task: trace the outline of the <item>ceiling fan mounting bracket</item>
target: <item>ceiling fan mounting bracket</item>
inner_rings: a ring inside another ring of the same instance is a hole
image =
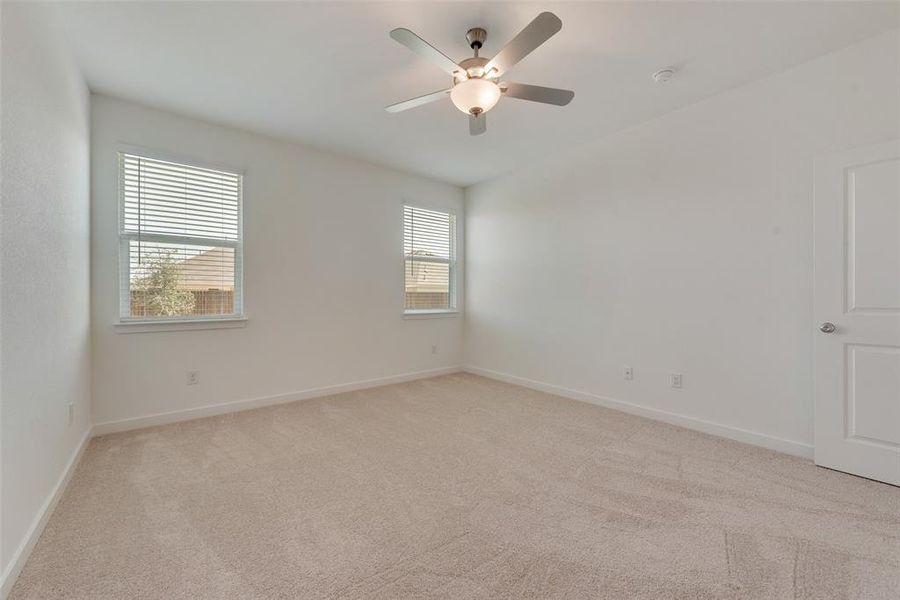
[[[487,37],[487,33],[485,29],[478,27],[467,30],[466,39],[470,47],[477,53],[482,47]]]

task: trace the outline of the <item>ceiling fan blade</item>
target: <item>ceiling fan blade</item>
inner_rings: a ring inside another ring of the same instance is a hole
[[[398,28],[390,31],[390,37],[422,57],[431,62],[443,70],[452,75],[459,75],[465,72],[461,67],[448,57],[411,31],[404,28]]]
[[[474,136],[482,134],[486,132],[486,113],[481,113],[477,115],[471,114],[469,116],[469,123],[470,135]]]
[[[394,113],[399,112],[420,106],[443,98],[448,96],[451,90],[450,88],[425,95],[387,106],[385,109],[388,112]]]
[[[561,20],[551,12],[542,12],[517,35],[495,56],[484,66],[488,77],[496,77],[501,75],[546,41],[560,30],[562,26]],[[493,69],[495,73],[489,73]]]
[[[575,95],[573,91],[525,84],[513,83],[501,83],[500,87],[505,96],[531,101],[555,105],[560,106],[564,106],[571,102]]]

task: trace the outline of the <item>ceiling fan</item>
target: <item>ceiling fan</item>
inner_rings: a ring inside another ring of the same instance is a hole
[[[486,131],[486,113],[495,106],[502,96],[561,106],[567,105],[574,97],[574,91],[501,81],[501,76],[562,28],[562,21],[551,12],[542,12],[503,48],[497,55],[490,59],[478,55],[488,34],[484,28],[470,28],[465,36],[475,56],[465,59],[458,64],[408,29],[400,28],[391,31],[390,35],[393,39],[434,64],[452,76],[453,87],[387,106],[386,111],[394,113],[417,107],[449,96],[454,105],[469,116],[470,135],[479,135]]]

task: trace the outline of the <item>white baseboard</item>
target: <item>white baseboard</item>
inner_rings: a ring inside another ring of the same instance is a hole
[[[50,517],[54,510],[92,437],[92,429],[88,428],[66,465],[60,477],[44,502],[20,544],[13,554],[7,567],[0,580],[0,599],[5,600],[11,591],[14,584],[42,533]]]
[[[447,367],[359,381],[270,396],[255,398],[162,413],[95,424],[93,428],[93,435],[96,436],[206,417],[253,409],[268,406],[287,403],[341,393],[459,372],[463,369],[459,366]]]
[[[467,365],[462,367],[463,371],[576,400],[593,404],[710,434],[808,459],[813,459],[813,446],[805,443],[776,437],[761,433],[699,419],[589,393],[478,367]]]

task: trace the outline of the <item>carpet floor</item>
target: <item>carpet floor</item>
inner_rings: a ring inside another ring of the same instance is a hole
[[[900,489],[816,467],[807,461],[626,414],[471,375],[456,374],[261,409],[94,438],[12,592],[12,599],[386,598],[601,598],[656,599],[900,598]]]

